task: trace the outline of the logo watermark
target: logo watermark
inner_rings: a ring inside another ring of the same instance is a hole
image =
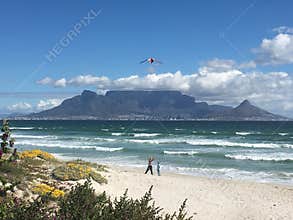
[[[79,22],[75,23],[73,27],[53,46],[48,52],[45,56],[45,57],[48,62],[52,62],[61,54],[63,50],[69,46],[73,40],[77,38],[83,29],[92,23],[95,19],[101,12],[101,10],[97,11],[93,9],[91,9],[87,14],[86,16],[79,20]]]

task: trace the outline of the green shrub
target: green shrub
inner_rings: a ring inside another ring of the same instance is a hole
[[[53,177],[57,179],[65,181],[70,180],[74,180],[72,181],[83,179],[91,178],[101,184],[103,183],[107,183],[107,181],[97,170],[97,166],[94,164],[87,162],[85,162],[80,160],[76,160],[74,161],[70,161],[58,167],[53,170]],[[98,168],[101,169],[103,168]]]
[[[11,220],[35,220],[52,219],[52,218],[55,214],[53,209],[54,208],[49,206],[49,201],[50,203],[49,197],[45,196],[35,198],[34,202],[27,204],[24,202],[11,198],[5,198],[1,204],[0,205],[0,219]]]
[[[59,204],[60,208],[58,215],[59,219],[85,219],[83,220],[92,219],[99,219],[100,211],[109,203],[109,199],[107,199],[105,193],[101,194],[97,196],[94,191],[94,190],[91,186],[89,181],[86,181],[83,186],[79,184],[75,187],[62,199],[61,199]]]
[[[7,182],[19,182],[23,180],[26,175],[26,171],[19,165],[18,164],[7,161],[5,161],[0,164],[0,173],[1,179],[6,181]]]
[[[127,191],[119,199],[116,199],[112,202],[108,196],[104,193],[96,195],[89,181],[86,181],[83,185],[79,184],[72,188],[70,192],[59,200],[57,202],[57,207],[51,206],[50,203],[49,197],[39,197],[31,203],[18,202],[11,199],[0,203],[0,219],[33,220],[49,219],[72,220],[115,220],[119,219],[124,220],[189,220],[193,217],[188,217],[185,210],[186,204],[185,200],[179,210],[178,214],[174,213],[172,215],[168,214],[164,215],[161,214],[162,209],[156,206],[151,196],[151,192],[152,188],[140,199],[135,200],[127,196]]]

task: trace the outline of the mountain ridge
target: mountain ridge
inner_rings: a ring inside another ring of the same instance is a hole
[[[117,90],[109,91],[104,95],[99,95],[91,90],[84,90],[81,94],[65,100],[58,106],[54,108],[25,116],[28,119],[89,119],[112,120],[266,120],[270,121],[279,120],[289,120],[288,118],[274,114],[253,105],[247,100],[245,100],[235,108],[227,106],[217,105],[210,105],[205,102],[196,102],[194,97],[182,94],[180,91],[172,90],[125,90],[121,91]]]

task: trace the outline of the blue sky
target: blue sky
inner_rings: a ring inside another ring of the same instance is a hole
[[[228,0],[214,1],[210,0],[204,1],[116,1],[109,0],[105,1],[0,1],[0,24],[1,30],[0,43],[1,75],[5,81],[0,88],[0,96],[2,101],[0,105],[1,112],[32,111],[42,110],[41,99],[46,108],[56,104],[63,99],[78,93],[84,89],[100,90],[115,89],[177,89],[194,96],[199,100],[230,105],[235,105],[245,98],[249,98],[254,102],[265,107],[269,110],[287,115],[293,115],[293,104],[290,96],[292,77],[293,49],[287,52],[287,48],[293,48],[292,28],[293,26],[292,1],[286,0],[250,0],[236,1]],[[154,66],[139,64],[139,61],[151,56],[160,59],[164,64]],[[250,84],[243,88],[246,92],[231,94],[231,99],[227,99],[229,91],[235,90],[243,83],[236,80],[246,78],[245,82]],[[56,45],[63,50],[50,62],[47,57]],[[68,33],[78,24],[82,25],[75,37],[68,40]],[[275,93],[280,90],[279,96],[263,96],[269,93]],[[65,37],[69,42],[65,47],[60,43]],[[135,76],[136,84],[128,77]],[[267,83],[258,89],[259,82]],[[211,84],[206,81],[214,81],[221,84]],[[106,81],[98,78],[103,76],[107,77]],[[190,87],[202,87],[198,91]],[[278,98],[282,105],[277,108]],[[85,20],[90,14],[93,19]],[[55,82],[64,78],[59,84]],[[200,74],[195,78],[190,76]],[[264,43],[265,38],[270,41]],[[281,47],[285,41],[285,48]],[[39,81],[47,78],[47,81]]]

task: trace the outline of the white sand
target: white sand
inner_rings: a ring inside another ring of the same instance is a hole
[[[153,184],[153,197],[158,205],[166,211],[171,212],[177,211],[186,197],[188,199],[187,206],[189,214],[195,215],[195,219],[229,219],[233,220],[244,219],[293,219],[293,186],[287,186],[240,181],[211,179],[168,173],[164,173],[161,177],[142,174],[145,170],[122,167],[111,167],[109,171],[106,175],[108,179],[108,184],[104,185],[95,184],[93,185],[97,192],[101,192],[106,191],[108,195],[113,197],[120,196],[124,193],[126,188],[128,189],[128,195],[134,198],[140,198]]]

